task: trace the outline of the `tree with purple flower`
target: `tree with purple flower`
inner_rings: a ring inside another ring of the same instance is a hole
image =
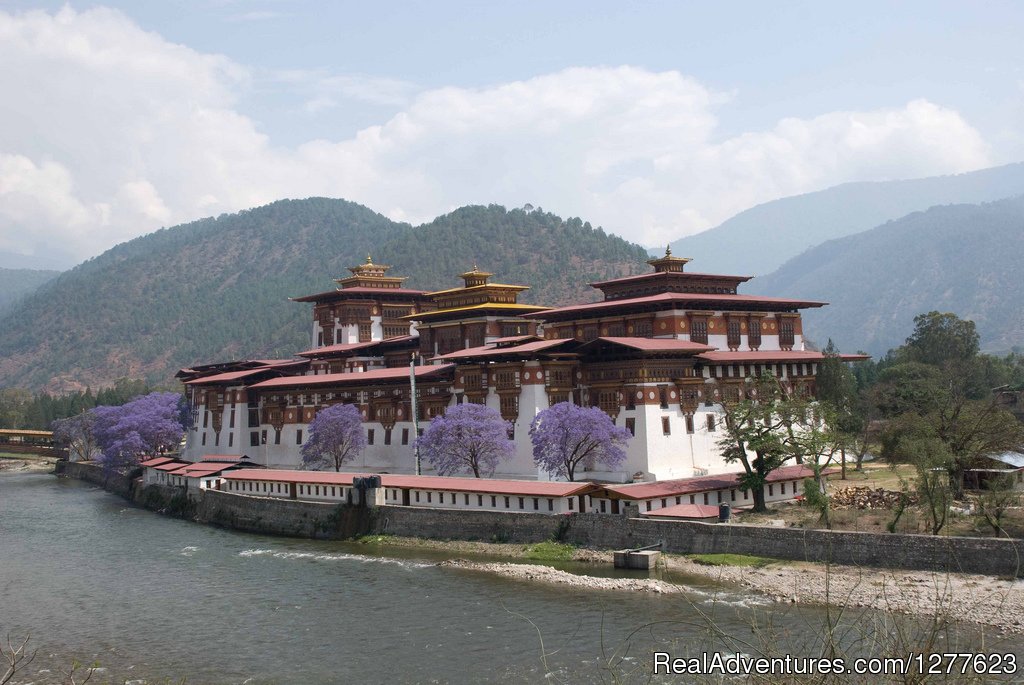
[[[54,441],[57,446],[67,450],[69,461],[90,461],[100,454],[100,446],[95,434],[95,415],[91,409],[74,416],[54,421],[51,425]]]
[[[535,463],[549,474],[573,481],[578,469],[591,470],[599,463],[612,470],[626,459],[625,447],[632,434],[626,429],[616,426],[609,416],[598,407],[581,407],[568,402],[561,402],[539,412],[533,420],[529,431]]]
[[[325,470],[331,468],[338,472],[343,464],[352,460],[364,449],[367,443],[360,410],[354,404],[334,404],[318,412],[309,426],[309,438],[301,449],[303,468],[318,470]]]
[[[135,398],[122,406],[98,406],[91,411],[93,434],[103,453],[99,458],[106,469],[124,469],[135,465],[145,457],[177,449],[184,432],[187,406],[181,394],[170,392],[155,392]]]
[[[444,414],[434,418],[422,436],[417,439],[417,445],[422,455],[441,476],[470,472],[477,478],[493,475],[501,461],[511,458],[515,450],[515,444],[508,436],[511,424],[503,419],[497,410],[480,404],[466,403],[450,408]]]

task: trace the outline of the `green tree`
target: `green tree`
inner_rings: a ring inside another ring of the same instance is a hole
[[[915,317],[914,321],[915,329],[905,342],[905,350],[909,360],[940,367],[950,364],[962,363],[973,359],[978,355],[980,339],[973,321],[963,320],[954,314],[932,311]]]

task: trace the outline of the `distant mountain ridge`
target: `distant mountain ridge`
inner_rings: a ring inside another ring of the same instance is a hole
[[[418,227],[395,222],[363,206],[343,200],[314,198],[276,202],[266,206],[169,228],[123,243],[63,274],[43,286],[0,319],[0,385],[64,390],[103,385],[125,375],[168,384],[175,370],[193,363],[246,357],[257,358],[288,356],[309,346],[310,306],[288,301],[288,297],[325,291],[370,253],[376,262],[392,264],[394,275],[407,276],[409,287],[431,290],[457,286],[457,275],[477,264],[507,281],[531,286],[522,301],[558,305],[596,298],[587,282],[644,271],[645,250],[578,219],[562,219],[550,213],[498,207],[465,207]]]
[[[54,270],[48,270],[13,268],[0,268],[0,315],[45,283],[58,276],[61,272]]]
[[[1024,162],[962,174],[896,181],[847,183],[816,192],[781,199],[758,205],[738,214],[716,227],[671,243],[674,254],[700,259],[701,270],[757,276],[770,273],[809,248],[827,241],[862,232],[891,220],[938,205],[987,202],[1024,194]],[[652,254],[661,250],[652,247]]]
[[[976,322],[983,349],[1002,353],[1024,343],[1024,195],[995,202],[934,207],[884,224],[866,232],[826,242],[785,263],[778,271],[753,281],[751,289],[761,293],[792,297],[812,297],[830,302],[830,306],[804,313],[805,335],[823,345],[830,336],[843,351],[864,350],[877,356],[902,343],[911,332],[913,316],[932,310],[952,312]]]

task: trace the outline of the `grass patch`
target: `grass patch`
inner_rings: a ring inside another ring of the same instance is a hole
[[[366,535],[357,537],[356,541],[361,544],[386,544],[391,543],[395,540],[395,536],[389,535]]]
[[[547,561],[568,561],[572,559],[576,550],[575,545],[550,541],[546,541],[525,548],[524,558],[532,560]]]
[[[688,556],[690,559],[699,564],[713,566],[726,566],[749,567],[761,568],[777,562],[777,560],[761,557],[737,554],[697,554]]]

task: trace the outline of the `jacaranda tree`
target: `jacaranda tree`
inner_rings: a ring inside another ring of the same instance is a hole
[[[484,405],[465,403],[448,409],[445,414],[435,417],[417,443],[421,454],[441,476],[471,472],[476,478],[493,475],[501,461],[511,458],[514,453],[514,442],[508,438],[510,423],[502,419],[498,411]]]
[[[100,447],[95,435],[95,416],[92,409],[71,417],[54,421],[51,425],[54,441],[57,446],[67,450],[70,461],[85,461],[92,460],[100,454]]]
[[[339,472],[342,465],[354,459],[367,445],[360,410],[354,404],[335,404],[318,412],[309,426],[309,437],[301,449],[303,468],[318,470],[334,469]]]
[[[187,406],[181,394],[170,392],[155,392],[135,398],[122,406],[99,406],[93,409],[93,433],[102,452],[99,459],[107,469],[123,469],[133,466],[146,457],[177,449],[185,429]]]
[[[582,407],[563,401],[539,412],[532,422],[529,431],[535,463],[549,474],[573,481],[578,469],[593,470],[598,463],[612,470],[626,459],[625,447],[632,434],[626,429],[616,426],[610,417],[598,407]]]

